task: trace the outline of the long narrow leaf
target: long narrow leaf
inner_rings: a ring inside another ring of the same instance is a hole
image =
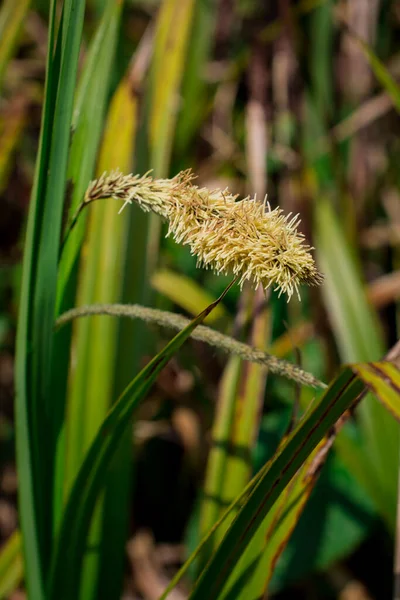
[[[266,515],[227,582],[225,598],[259,598],[265,595],[278,560],[284,550],[309,498],[317,479],[321,460],[316,470],[312,467],[327,440],[323,440],[307,458],[292,480]]]
[[[75,324],[73,344],[76,362],[70,376],[68,398],[67,446],[67,467],[65,481],[65,490],[69,490],[87,450],[113,402],[118,332],[117,320],[89,319]],[[87,249],[80,264],[80,284],[77,296],[78,303],[93,301],[114,302],[121,299],[122,287],[122,268],[124,261],[128,221],[119,215],[112,203],[100,203],[91,208],[86,241]],[[117,589],[113,595],[120,593],[121,577],[117,575],[122,569],[127,530],[126,519],[120,518],[121,526],[117,528],[115,515],[126,515],[122,501],[127,495],[128,478],[120,476],[118,481],[105,490],[108,500],[107,505],[111,509],[111,498],[115,497],[113,504],[119,502],[119,508],[105,515],[102,502],[93,522],[89,544],[91,550],[87,551],[81,595],[86,599],[93,598],[98,599],[100,593],[111,598],[110,587],[114,584]],[[97,171],[100,175],[106,170],[118,168],[129,170],[132,158],[136,124],[136,104],[130,92],[129,83],[126,78],[121,83],[112,100],[104,134]],[[126,455],[119,457],[120,468],[130,460],[130,444]],[[104,528],[109,521],[108,536],[104,535]],[[104,550],[108,555],[108,560],[103,559]],[[112,554],[104,549],[112,546]],[[103,585],[99,585],[100,576],[104,581]]]
[[[45,461],[41,449],[40,439],[45,439],[46,432],[42,435],[39,416],[43,416],[43,403],[39,403],[34,391],[34,358],[31,350],[38,351],[34,328],[34,300],[36,296],[39,247],[42,236],[46,235],[52,224],[46,223],[43,217],[45,198],[45,187],[48,171],[50,142],[54,121],[56,98],[60,73],[61,43],[59,38],[54,51],[55,41],[55,2],[52,2],[50,14],[45,98],[34,184],[30,204],[25,244],[17,337],[16,366],[16,418],[17,460],[19,476],[19,501],[21,525],[24,543],[26,582],[29,594],[37,600],[44,598],[44,579],[43,566],[47,524],[49,507],[45,500],[46,484],[42,471]]]
[[[400,371],[397,365],[387,362],[371,363],[354,365],[353,368],[365,382],[373,394],[381,401],[384,406],[394,417],[398,421],[400,421]]]
[[[335,334],[341,357],[344,362],[369,361],[375,360],[384,355],[384,349],[381,329],[375,312],[368,302],[357,265],[335,214],[329,203],[321,197],[315,205],[317,255],[326,278],[322,291]],[[359,417],[365,449],[365,461],[353,475],[366,468],[369,472],[373,469],[374,476],[362,479],[368,484],[368,489],[387,523],[392,527],[394,518],[397,493],[396,481],[399,434],[397,425],[375,398],[369,396],[359,407]]]
[[[229,454],[229,438],[235,415],[235,400],[239,383],[241,362],[238,357],[231,357],[224,370],[219,388],[218,399],[212,432],[212,444],[208,459],[201,502],[200,523],[200,536],[204,537],[218,520],[224,508],[223,494],[222,490]],[[215,539],[202,550],[201,561],[204,566],[210,557],[215,546]]]
[[[152,92],[152,103],[150,115],[150,140],[151,160],[156,176],[161,177],[166,177],[169,164],[179,103],[179,93],[185,62],[186,49],[188,44],[195,4],[194,0],[164,0],[158,17],[151,76]]]
[[[323,437],[346,409],[349,408],[363,388],[363,384],[356,378],[350,369],[345,369],[332,384],[313,410],[307,413],[273,459],[267,472],[253,491],[225,536],[209,564],[204,571],[190,596],[191,600],[199,600],[206,597],[210,600],[219,598],[232,571],[263,520],[288,483]]]
[[[73,133],[68,171],[68,175],[71,181],[72,189],[69,210],[69,215],[73,215],[78,205],[81,201],[88,184],[93,175],[96,157],[101,136],[110,84],[111,70],[113,64],[119,24],[123,0],[110,0],[108,4],[90,47],[80,81],[74,106],[72,125]],[[86,215],[83,215],[69,235],[61,256],[59,272],[57,310],[58,312],[81,247],[85,230]]]
[[[400,112],[400,87],[387,68],[369,46],[362,40],[358,37],[354,36],[355,41],[356,40],[368,61],[371,68],[376,77],[391,98],[398,112]]]
[[[220,298],[208,307],[169,343],[133,380],[123,392],[103,423],[88,451],[77,476],[68,501],[54,555],[49,591],[49,599],[69,599],[77,596],[79,585],[79,573],[91,516],[108,466],[118,446],[120,438],[130,421],[132,412],[147,393],[160,371],[193,331],[207,316],[223,297],[230,287],[229,285]]]

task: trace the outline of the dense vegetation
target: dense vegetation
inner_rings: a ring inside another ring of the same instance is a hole
[[[160,599],[170,583],[170,600],[256,600],[264,597],[313,599],[400,598],[400,542],[396,538],[400,403],[400,206],[398,162],[400,157],[399,6],[392,0],[283,0],[277,3],[254,0],[3,0],[0,8],[0,532],[0,598],[43,600]],[[265,225],[275,245],[268,276],[269,249],[244,244],[245,230],[259,236],[264,223],[258,203],[252,203],[258,219],[248,225],[231,195],[264,201],[265,219],[300,214],[300,231],[324,277],[322,285],[297,287],[297,282],[322,283],[312,261],[300,251],[282,274],[276,259],[298,243],[288,229],[278,241]],[[233,219],[231,229],[214,219],[212,228],[202,230],[203,202]],[[262,283],[274,280],[269,290],[238,284],[250,257]],[[118,192],[124,181],[145,186],[144,193]],[[197,263],[198,256],[211,266],[222,265],[222,275]],[[122,179],[114,171],[151,177]],[[219,254],[209,260],[212,243]]]

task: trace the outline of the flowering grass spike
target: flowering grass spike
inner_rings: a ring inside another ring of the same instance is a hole
[[[219,273],[232,273],[238,277],[241,285],[248,279],[256,288],[260,284],[266,289],[271,285],[280,293],[286,293],[289,300],[295,291],[299,297],[299,284],[319,285],[323,278],[317,269],[310,252],[312,248],[305,243],[303,235],[297,231],[299,223],[298,217],[285,216],[280,208],[272,210],[269,205],[248,197],[240,201],[227,190],[200,188],[193,184],[194,176],[189,169],[170,179],[154,179],[148,174],[142,176],[124,175],[119,172],[106,173],[90,184],[82,206],[101,198],[114,197],[124,201],[121,211],[128,203],[136,202],[144,211],[154,211],[169,223],[168,235],[172,235],[178,243],[189,245],[192,253],[197,256],[199,265],[212,268]]]

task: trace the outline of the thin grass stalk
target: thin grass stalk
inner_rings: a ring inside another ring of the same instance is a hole
[[[48,47],[44,106],[39,146],[26,235],[17,340],[16,365],[16,415],[17,461],[20,478],[19,497],[20,514],[24,548],[27,592],[36,599],[44,598],[45,567],[50,545],[49,514],[51,523],[51,502],[48,495],[50,473],[42,471],[49,457],[48,448],[43,448],[43,440],[53,440],[53,432],[48,429],[47,397],[38,398],[39,374],[50,366],[38,363],[39,344],[37,323],[38,317],[38,299],[42,298],[50,309],[52,304],[51,288],[55,286],[55,279],[46,283],[50,288],[50,296],[46,299],[41,288],[44,282],[40,282],[39,271],[40,261],[42,261],[42,271],[47,262],[57,260],[57,239],[50,251],[54,254],[43,256],[43,245],[52,230],[53,224],[49,224],[48,204],[49,198],[44,191],[48,180],[52,140],[61,144],[65,142],[56,136],[53,127],[55,119],[59,113],[56,109],[57,90],[65,85],[65,69],[61,71],[62,51],[61,35],[55,43],[56,18],[55,2],[51,2],[50,9]],[[54,224],[56,233],[62,209],[62,198],[52,198],[55,210],[59,211]],[[72,61],[70,65],[73,76],[75,54],[69,46],[68,52]],[[41,323],[44,328],[53,322],[53,314],[47,313],[48,322]],[[49,337],[44,342],[43,348],[51,346],[52,333],[48,332]],[[63,178],[63,163],[58,174],[62,187],[65,182]],[[64,8],[61,14],[60,28],[64,27]],[[64,115],[66,128],[69,129],[68,112]],[[66,95],[66,101],[73,92],[73,85]],[[75,38],[69,45],[76,46]],[[79,41],[79,24],[76,33]],[[41,390],[46,393],[46,385]]]
[[[191,334],[193,338],[211,345],[229,354],[236,355],[245,360],[266,366],[272,372],[295,382],[317,388],[327,388],[326,384],[315,378],[312,374],[285,360],[280,359],[261,350],[257,349],[208,327],[200,326]],[[93,315],[105,315],[138,319],[170,329],[183,330],[190,322],[187,318],[177,314],[150,308],[139,305],[126,305],[114,304],[112,305],[98,305],[78,307],[66,312],[57,319],[56,326],[61,327],[75,319]]]
[[[73,210],[80,201],[89,180],[93,175],[97,153],[101,135],[108,97],[111,73],[121,11],[123,3],[110,0],[106,5],[103,15],[91,40],[85,59],[74,103],[73,122],[73,133],[69,157],[68,172],[72,191],[69,210]],[[65,502],[67,484],[70,480],[68,465],[75,457],[75,446],[69,438],[70,429],[67,433],[65,425],[67,382],[70,363],[71,328],[67,328],[55,336],[55,361],[58,368],[53,370],[52,387],[53,396],[59,398],[55,408],[55,427],[58,431],[54,491],[54,531],[57,532]],[[69,240],[69,244],[63,244],[59,263],[56,312],[66,309],[75,303],[78,275],[78,260],[86,225],[84,217]],[[76,431],[84,431],[85,423],[77,414],[73,421]],[[86,355],[80,357],[80,364],[87,359]],[[69,412],[74,410],[69,406]]]
[[[121,477],[124,465],[130,466],[131,439],[128,444],[124,444],[124,453],[119,453],[119,481],[105,482],[104,493],[98,503],[92,522],[89,544],[96,551],[89,551],[85,560],[81,596],[86,600],[90,598],[113,597],[121,593],[123,556],[126,542],[128,521],[126,500],[129,487],[129,477]],[[71,395],[76,405],[78,399],[85,414],[85,428],[81,440],[79,466],[85,453],[112,404],[114,397],[118,341],[118,321],[89,319],[89,327],[84,333],[81,356],[87,359],[87,366],[76,379],[84,382],[84,392],[82,396]],[[82,290],[78,301],[118,301],[122,294],[122,275],[126,249],[127,223],[110,204],[94,206],[89,218],[88,249],[81,267],[82,280],[93,280],[90,289]],[[136,127],[136,103],[130,99],[130,86],[125,78],[117,90],[111,104],[99,160],[98,171],[118,165],[130,166]],[[124,128],[120,127],[120,119],[124,119]],[[100,247],[96,248],[96,240],[100,240]],[[126,518],[116,517],[122,513]],[[112,546],[112,555],[107,549]],[[104,556],[105,552],[109,556],[107,561]],[[115,144],[119,150],[116,154]]]
[[[196,328],[222,299],[236,280],[233,280],[218,299],[204,310],[182,331],[177,334],[165,347],[125,388],[103,422],[81,465],[68,501],[53,557],[48,592],[48,596],[51,600],[75,597],[80,588],[81,574],[81,565],[85,549],[85,544],[94,508],[103,484],[106,472],[121,440],[122,435],[130,423],[133,411],[144,398],[158,375],[173,355]]]
[[[125,548],[129,531],[132,482],[135,467],[131,433],[128,428],[122,436],[106,477],[102,518],[101,542],[99,550],[99,574],[96,600],[108,600],[121,594],[125,568]],[[153,32],[151,24],[143,37],[133,58],[129,72],[120,85],[113,99],[113,111],[109,116],[108,143],[103,146],[101,161],[105,168],[115,167],[130,169],[134,161],[143,162],[143,168],[148,168],[145,136],[147,129],[147,111],[148,99],[146,91],[140,92],[149,64]],[[127,301],[146,301],[148,294],[148,283],[146,273],[148,269],[148,219],[138,211],[126,218],[116,214],[109,203],[105,214],[120,232],[121,242],[119,259],[112,277],[115,287],[119,275],[119,299]],[[144,335],[141,323],[123,323],[119,321],[111,326],[115,351],[109,366],[113,371],[113,378],[110,403],[119,396],[134,372],[138,371],[142,354],[151,348],[151,336]],[[105,326],[92,320],[95,327],[100,328]]]

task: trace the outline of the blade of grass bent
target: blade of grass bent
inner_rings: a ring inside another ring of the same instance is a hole
[[[297,478],[301,473],[305,475],[305,465],[308,464],[308,477],[314,478],[317,474],[315,470],[321,463],[321,456],[318,456],[319,451],[324,449],[325,440],[323,440],[306,459],[299,471],[295,474],[295,478],[285,491],[285,494],[281,495],[265,518],[268,519],[268,514],[272,516],[270,523],[275,526],[267,531],[274,536],[276,529],[285,525],[285,520],[296,518],[296,511],[295,507],[301,505],[302,501],[302,490],[300,489],[301,494],[295,495],[295,487],[300,483]],[[257,484],[269,470],[275,458],[274,456],[257,474],[246,487],[240,495],[224,513],[216,524],[191,555],[168,585],[159,600],[165,600],[170,592],[177,584],[205,546],[214,534],[216,530],[226,518],[234,507],[239,508],[244,505],[245,500]],[[281,511],[280,505],[285,502],[285,497],[290,493],[294,496],[295,504],[290,506],[285,512]],[[352,371],[358,373],[361,369],[368,368],[372,365],[352,365]],[[271,554],[274,554],[276,549],[276,543],[269,538],[272,545]],[[381,391],[380,400],[384,403],[388,402]],[[283,439],[278,450],[278,454],[287,441]],[[320,406],[320,401],[314,401],[312,409],[316,405]],[[348,388],[344,384],[343,390],[345,393]],[[386,375],[381,373],[380,377],[384,379]],[[279,519],[274,521],[278,513]],[[348,369],[347,377],[351,376]],[[330,386],[336,385],[336,380]],[[358,393],[357,400],[361,397]],[[382,363],[374,363],[378,365],[382,365]],[[302,420],[304,423],[305,419],[303,416]],[[293,514],[291,508],[295,509]]]
[[[107,468],[119,443],[120,438],[129,422],[133,411],[150,388],[158,374],[172,356],[190,335],[197,325],[201,323],[223,297],[234,282],[232,282],[219,299],[208,307],[169,343],[133,380],[125,389],[101,426],[83,461],[70,494],[53,557],[52,572],[49,587],[49,599],[68,599],[75,596],[79,587],[79,572],[91,515],[97,498],[102,486]]]
[[[220,598],[229,575],[236,567],[238,561],[265,517],[288,483],[323,437],[343,413],[355,400],[364,387],[361,381],[357,380],[350,369],[345,369],[330,386],[313,410],[306,414],[273,459],[267,472],[259,482],[238,514],[210,562],[198,580],[190,597],[191,600],[199,600],[206,597],[210,600]]]
[[[212,527],[208,531],[199,544],[172,579],[171,580],[158,600],[166,600],[169,594],[179,582],[206,546],[210,544],[215,533],[230,515],[233,510],[237,512],[241,505],[269,467],[270,462],[267,462],[251,480],[240,494],[214,523]]]
[[[306,386],[322,389],[326,389],[326,384],[314,377],[311,373],[304,371],[296,365],[254,348],[237,340],[208,327],[201,325],[190,335],[195,339],[205,342],[231,355],[236,355],[247,361],[259,364],[269,368],[271,372]],[[130,319],[139,319],[145,322],[154,323],[168,329],[181,330],[185,328],[189,322],[187,318],[175,313],[155,309],[140,305],[110,304],[112,305],[96,305],[79,307],[69,310],[57,319],[56,326],[60,327],[75,319],[95,315],[104,315],[120,317],[126,317]]]
[[[313,471],[313,464],[327,440],[322,440],[307,458],[294,477],[276,501],[258,528],[226,584],[224,598],[259,598],[264,597],[275,568],[277,561],[283,552],[309,498],[318,477],[319,468]]]
[[[363,52],[370,65],[371,69],[382,86],[391,98],[397,111],[400,112],[400,87],[387,68],[369,46],[362,40],[351,32],[351,35],[356,41]]]
[[[354,365],[353,370],[359,374],[368,387],[397,421],[400,421],[400,371],[397,366],[388,362],[381,362],[379,363],[371,363]]]

